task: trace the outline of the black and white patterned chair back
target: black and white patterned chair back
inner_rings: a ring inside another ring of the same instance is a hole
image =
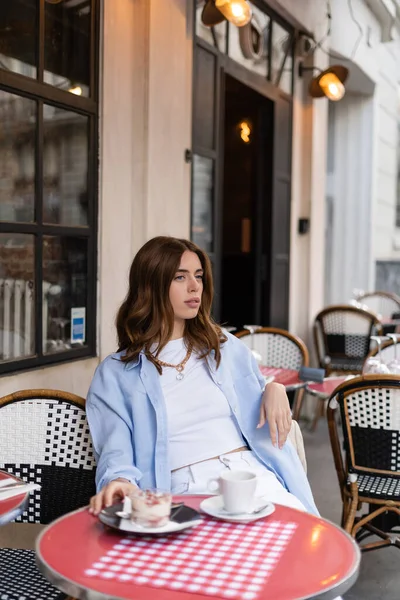
[[[238,336],[244,344],[261,355],[262,359],[262,364],[271,367],[298,370],[303,366],[308,366],[308,352],[303,342],[298,338],[288,333],[287,331],[274,328],[260,328],[255,331],[252,336],[249,331],[241,331]]]
[[[372,293],[364,294],[358,297],[357,301],[368,307],[368,309],[383,317],[389,318],[395,313],[400,311],[400,298],[393,294],[382,292]]]
[[[321,367],[329,367],[330,370],[359,372],[361,373],[364,361],[370,349],[370,336],[381,331],[381,327],[376,315],[366,310],[346,305],[339,305],[326,308],[315,317],[314,328],[315,344]]]
[[[344,439],[344,447],[348,472],[359,475],[360,494],[365,491],[379,493],[379,485],[392,487],[393,489],[383,490],[387,493],[392,491],[396,496],[400,496],[400,376],[369,376],[350,381],[329,401],[330,408],[335,408],[335,403],[339,403]],[[376,489],[369,489],[371,483]]]
[[[16,392],[16,394],[0,398],[0,468],[22,478],[23,480],[40,484],[42,489],[31,492],[28,508],[17,521],[24,522],[48,523],[61,515],[87,504],[90,498],[95,492],[95,461],[92,443],[84,408],[84,400],[74,395],[56,391],[52,399],[50,390]]]

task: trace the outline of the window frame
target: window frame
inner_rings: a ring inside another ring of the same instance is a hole
[[[33,356],[7,360],[0,363],[0,375],[96,356],[97,300],[97,248],[98,226],[98,184],[99,118],[100,13],[100,0],[89,0],[91,13],[90,38],[90,91],[88,97],[79,96],[43,82],[44,65],[45,0],[38,0],[37,41],[37,68],[36,79],[0,68],[0,90],[35,101],[37,113],[35,153],[35,190],[34,205],[35,217],[32,223],[0,221],[0,234],[29,234],[34,236],[34,271],[35,275],[34,286],[35,305],[34,312],[35,329],[34,334],[35,345]],[[88,221],[86,226],[70,226],[59,224],[42,223],[43,205],[43,132],[44,128],[43,113],[43,104],[48,104],[64,110],[73,111],[88,118],[88,174],[87,179],[88,201]],[[42,312],[43,266],[43,238],[46,236],[79,238],[87,240],[87,274],[86,337],[85,346],[47,354],[43,354],[43,316]]]

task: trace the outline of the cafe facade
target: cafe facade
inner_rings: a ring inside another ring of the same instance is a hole
[[[135,253],[148,238],[162,234],[191,238],[208,252],[213,264],[216,289],[214,312],[217,321],[228,324],[261,323],[290,329],[308,341],[311,322],[326,300],[326,191],[332,183],[327,165],[331,153],[341,151],[329,145],[329,128],[342,126],[345,112],[332,114],[326,98],[312,99],[308,87],[315,70],[329,68],[335,27],[345,13],[329,11],[329,2],[277,0],[251,2],[252,22],[240,29],[226,20],[210,29],[202,22],[203,0],[20,0],[0,13],[1,29],[7,32],[0,44],[0,167],[2,171],[0,185],[0,387],[2,395],[21,388],[58,388],[85,395],[97,363],[116,348],[115,314],[126,293],[128,269]],[[359,286],[373,285],[376,250],[368,246],[368,275]],[[365,65],[359,65],[351,47],[339,57],[365,75]],[[382,25],[375,14],[376,45],[381,44]],[[376,105],[377,82],[364,93]],[[384,257],[396,262],[396,248]],[[361,167],[372,170],[376,156]],[[396,175],[386,184],[393,189]],[[370,135],[380,135],[377,124]]]

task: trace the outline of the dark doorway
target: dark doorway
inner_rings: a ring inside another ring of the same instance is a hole
[[[245,324],[268,324],[270,313],[270,292],[269,288],[271,255],[272,172],[274,103],[229,75],[225,75],[225,109],[223,159],[222,245],[221,260],[221,323],[237,326]]]

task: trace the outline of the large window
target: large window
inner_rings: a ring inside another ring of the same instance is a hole
[[[8,372],[95,354],[96,289],[97,139],[98,95],[97,90],[98,0],[0,0],[0,373]]]

